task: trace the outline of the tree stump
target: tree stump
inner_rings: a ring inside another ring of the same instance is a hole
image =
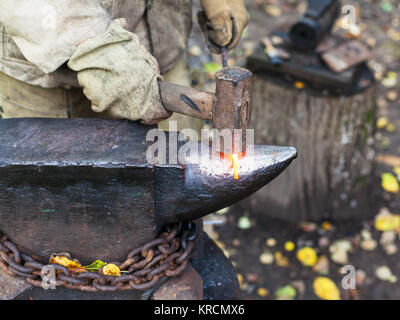
[[[249,128],[255,128],[255,144],[289,145],[298,148],[298,159],[272,183],[242,202],[238,205],[255,213],[292,221],[314,221],[333,218],[360,217],[367,213],[371,202],[370,189],[374,168],[374,138],[376,111],[375,100],[376,84],[366,90],[349,96],[325,96],[318,92],[305,89],[301,90],[294,87],[293,83],[283,83],[273,78],[255,74],[252,85],[252,113]]]

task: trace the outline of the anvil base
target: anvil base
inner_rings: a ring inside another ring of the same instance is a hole
[[[200,276],[203,284],[202,295],[204,300],[208,300],[239,299],[239,287],[237,279],[237,275],[230,261],[225,257],[223,253],[207,235],[203,233],[196,243],[196,248],[190,263]],[[59,287],[54,290],[47,290],[40,288],[27,285],[27,283],[18,278],[6,277],[0,270],[0,295],[1,299],[13,298],[16,300],[26,300],[30,299],[37,300],[127,300],[146,299],[153,298],[152,294],[158,289],[146,292],[133,290],[110,292],[97,292],[93,293]],[[194,291],[202,290],[201,288],[191,288],[185,295],[189,297],[195,296]],[[165,298],[174,295],[169,292],[165,292],[160,294],[157,298]],[[192,284],[195,287],[197,282],[193,281]],[[179,287],[179,280],[176,286]],[[182,295],[178,296],[183,300]],[[186,290],[189,287],[185,285]]]

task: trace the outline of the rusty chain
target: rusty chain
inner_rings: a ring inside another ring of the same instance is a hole
[[[4,236],[0,241],[0,268],[9,275],[22,277],[34,286],[43,287],[44,267],[51,267],[56,269],[54,286],[63,286],[70,289],[77,289],[82,291],[99,292],[136,289],[141,290],[149,289],[157,284],[161,277],[175,277],[183,272],[194,249],[194,243],[199,231],[199,225],[193,222],[174,224],[166,227],[159,237],[130,252],[124,262],[111,262],[118,266],[123,274],[119,276],[104,275],[101,271],[74,273],[64,266],[52,263],[45,265],[37,261],[27,254],[21,253],[13,243]]]

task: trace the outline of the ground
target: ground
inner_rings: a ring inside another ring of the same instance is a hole
[[[400,286],[397,278],[400,278],[400,243],[399,230],[392,226],[386,227],[387,231],[377,230],[374,218],[368,220],[320,221],[291,223],[269,219],[267,209],[264,215],[253,216],[251,212],[245,213],[233,206],[206,219],[219,223],[205,225],[208,232],[234,264],[239,275],[242,299],[319,299],[316,293],[314,284],[317,277],[325,277],[331,279],[339,290],[341,299],[400,299]],[[383,173],[390,173],[396,178],[394,167],[400,167],[400,136],[396,128],[400,128],[400,101],[398,96],[400,83],[397,79],[400,75],[400,3],[396,0],[387,1],[377,0],[348,0],[341,3],[355,6],[358,10],[357,23],[361,30],[360,39],[373,48],[374,56],[369,65],[374,70],[379,86],[376,102],[378,107],[377,155],[376,186],[375,190],[379,197],[378,209],[366,216],[375,216],[386,211],[395,214],[400,214],[400,197],[398,191],[388,192],[381,186],[381,177]],[[305,1],[287,0],[246,0],[251,16],[251,22],[238,48],[230,53],[230,64],[244,65],[247,57],[258,43],[260,37],[267,35],[271,29],[283,23],[295,20],[305,8]],[[218,56],[209,54],[196,23],[189,43],[189,61],[192,68],[202,70],[212,67],[209,62],[221,62]],[[356,290],[344,289],[341,282],[345,274],[341,273],[343,265],[353,265],[357,273]],[[312,248],[308,257],[310,266],[305,266],[299,261],[298,252],[305,247]],[[198,76],[202,72],[193,72],[198,79],[194,83],[205,82],[206,87],[212,87],[212,77],[204,78]],[[328,296],[335,297],[335,290],[327,288]],[[389,182],[389,186],[396,186],[396,182]],[[319,260],[315,261],[314,252]],[[196,2],[195,11],[199,7]]]

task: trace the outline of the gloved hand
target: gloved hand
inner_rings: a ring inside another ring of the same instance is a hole
[[[171,113],[164,109],[162,104],[157,80],[160,74],[157,61],[144,47],[140,45],[138,37],[134,34],[124,29],[124,19],[117,19],[112,22],[106,32],[88,40],[80,44],[68,63],[69,68],[78,72],[78,82],[84,88],[83,92],[92,103],[92,109],[98,113],[107,110],[112,117],[133,120],[140,120],[146,124],[155,124],[169,117]]]
[[[204,32],[207,44],[212,52],[216,53],[220,53],[222,47],[226,46],[229,50],[235,47],[240,39],[242,33],[249,21],[249,16],[245,7],[245,0],[201,0],[201,4],[203,8],[204,12],[200,12],[198,16],[199,23],[203,32]]]

